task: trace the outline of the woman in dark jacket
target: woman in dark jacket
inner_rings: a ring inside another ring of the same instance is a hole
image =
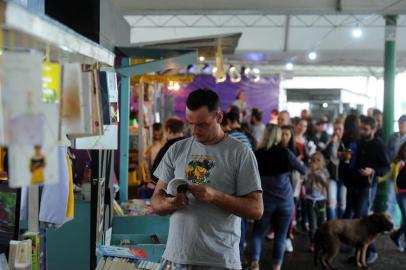
[[[255,222],[253,231],[252,258],[251,269],[258,270],[261,251],[262,240],[268,228],[270,221],[272,224],[275,232],[275,236],[273,252],[273,270],[279,270],[281,267],[285,250],[285,240],[291,218],[294,210],[294,206],[292,186],[290,182],[289,174],[294,168],[304,175],[306,171],[306,167],[299,162],[294,154],[286,148],[279,145],[281,141],[281,129],[276,125],[272,124],[268,124],[265,129],[263,138],[258,145],[258,150],[255,152],[262,183],[264,206],[264,213],[261,219]]]

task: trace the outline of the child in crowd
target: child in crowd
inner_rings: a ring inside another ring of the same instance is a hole
[[[406,143],[403,143],[399,149],[398,153],[394,160],[390,163],[390,169],[386,175],[378,178],[378,182],[387,181],[385,180],[394,179],[394,188],[398,204],[401,211],[402,217],[402,224],[400,228],[392,234],[391,233],[391,238],[394,242],[398,249],[402,252],[404,251],[404,244],[401,240],[406,232],[406,168],[405,170],[406,162]]]
[[[328,187],[328,172],[325,167],[325,162],[322,153],[316,151],[311,157],[308,173],[305,180],[305,206],[307,214],[307,218],[309,222],[310,229],[309,234],[311,244],[309,250],[309,251],[314,252],[314,236],[317,229],[320,226],[325,222],[326,218],[326,206]]]

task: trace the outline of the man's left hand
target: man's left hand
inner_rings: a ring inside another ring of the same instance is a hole
[[[373,175],[374,171],[372,168],[367,167],[363,169],[360,169],[359,171],[361,175],[369,177]]]
[[[217,191],[212,188],[208,186],[202,185],[188,185],[188,189],[196,199],[202,202],[209,203],[213,202],[213,201],[215,198]]]

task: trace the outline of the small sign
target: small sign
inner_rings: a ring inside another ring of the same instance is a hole
[[[43,62],[43,69],[42,90],[43,88],[42,95],[42,101],[45,103],[58,103],[60,102],[61,76],[61,67],[59,64],[47,62]]]

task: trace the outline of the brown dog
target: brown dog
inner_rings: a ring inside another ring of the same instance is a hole
[[[366,254],[368,246],[373,242],[379,233],[388,232],[393,230],[393,224],[389,216],[385,214],[374,214],[362,219],[341,219],[328,221],[321,226],[316,232],[314,242],[315,240],[315,246],[314,261],[316,266],[318,258],[326,269],[336,269],[331,266],[334,259],[338,254],[340,250],[340,244],[342,243],[356,247],[356,263],[358,267],[368,267],[366,263]],[[319,253],[322,255],[319,257]]]

